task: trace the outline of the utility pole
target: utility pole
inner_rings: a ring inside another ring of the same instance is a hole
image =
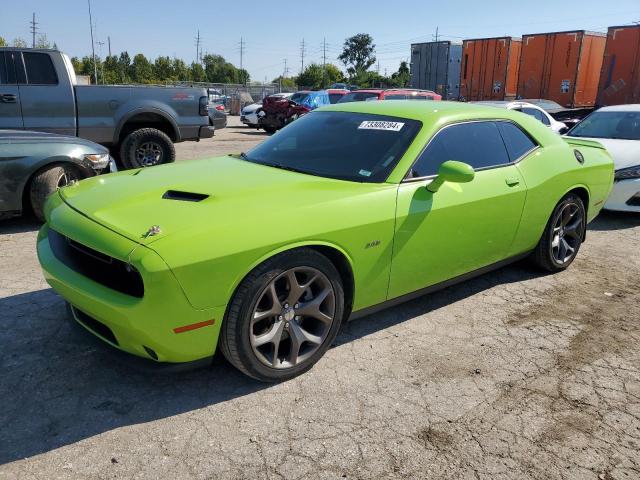
[[[92,50],[92,55],[94,71],[94,79],[96,84],[98,83],[97,74],[97,69],[95,53],[95,49],[93,33],[93,26],[90,0],[87,0],[88,4],[89,14],[90,27]]]
[[[100,41],[95,42],[98,44],[99,48],[99,54],[101,58],[102,52],[102,47],[104,44],[104,42]],[[101,75],[103,83],[104,83],[104,62],[101,62]]]
[[[435,36],[434,38],[435,42],[438,42],[439,34],[439,28],[437,25],[436,30]]]
[[[240,42],[240,73],[242,76],[242,84],[245,85],[246,83],[246,76],[244,75],[243,68],[243,60],[246,43],[244,42],[243,37],[241,37]]]
[[[32,15],[32,20],[30,23],[30,28],[32,35],[32,48],[35,48],[36,44],[36,33],[38,29],[37,24],[38,26],[38,22],[36,22],[36,16],[35,11]]]
[[[107,37],[108,43],[108,48],[109,56],[112,56],[111,45],[110,40],[110,36]]]
[[[200,63],[201,61],[201,54],[200,50],[201,40],[199,29],[197,30],[196,43],[196,63]]]
[[[305,47],[305,41],[303,37],[301,45],[301,68],[300,72],[302,73],[304,70],[304,57],[306,52]]]
[[[323,46],[322,44],[323,50],[323,74],[322,85],[323,89],[325,87],[326,71],[326,37],[324,37],[323,40]]]

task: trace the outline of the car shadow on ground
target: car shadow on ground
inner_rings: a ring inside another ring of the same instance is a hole
[[[32,216],[26,215],[26,216],[10,219],[0,220],[0,235],[5,234],[12,234],[32,232],[37,230],[43,225]]]
[[[217,354],[211,366],[187,372],[141,371],[124,362],[115,361],[112,349],[96,339],[68,318],[63,300],[51,290],[47,289],[0,299],[0,396],[3,400],[0,422],[4,438],[0,444],[0,464],[40,454],[121,427],[169,417],[248,395],[271,387],[244,376]],[[416,317],[498,285],[521,281],[538,276],[537,272],[515,264],[469,281],[412,301],[350,322],[343,328],[334,345],[338,346]]]
[[[618,230],[632,228],[640,226],[640,213],[632,212],[623,212],[603,210],[599,215],[588,227],[589,230],[601,231]]]

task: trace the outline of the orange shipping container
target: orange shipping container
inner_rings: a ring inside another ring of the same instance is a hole
[[[501,100],[515,98],[521,43],[520,39],[509,37],[496,37],[498,38],[474,39],[463,40],[463,45],[460,83],[460,95],[469,101],[492,100]]]
[[[597,101],[598,106],[640,103],[640,25],[624,26],[609,27],[599,85]]]
[[[567,108],[589,107],[595,104],[606,39],[604,34],[581,31],[576,31],[523,35],[517,93],[519,98],[528,99],[538,98],[552,100]]]

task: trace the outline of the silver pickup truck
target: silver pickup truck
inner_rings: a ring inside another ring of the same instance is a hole
[[[174,143],[212,137],[214,128],[209,123],[207,91],[203,88],[148,86],[119,86],[77,85],[75,73],[68,55],[56,50],[0,47],[0,129],[20,129],[41,131],[81,137],[109,147],[125,168],[137,168],[175,161]]]

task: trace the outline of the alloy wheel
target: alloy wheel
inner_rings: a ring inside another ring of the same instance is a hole
[[[157,165],[162,163],[163,153],[162,147],[158,143],[152,142],[143,142],[135,151],[136,159],[141,166],[146,167]]]
[[[584,225],[584,221],[582,211],[578,205],[574,203],[568,203],[562,207],[556,219],[552,232],[551,251],[554,261],[561,265],[568,263],[573,259],[582,240],[582,236]]]
[[[325,340],[334,321],[336,308],[334,288],[328,278],[320,271],[311,267],[295,267],[284,272],[269,282],[259,295],[253,311],[250,326],[250,343],[256,357],[264,364],[270,367],[280,369],[290,368],[307,360],[319,349]]]

